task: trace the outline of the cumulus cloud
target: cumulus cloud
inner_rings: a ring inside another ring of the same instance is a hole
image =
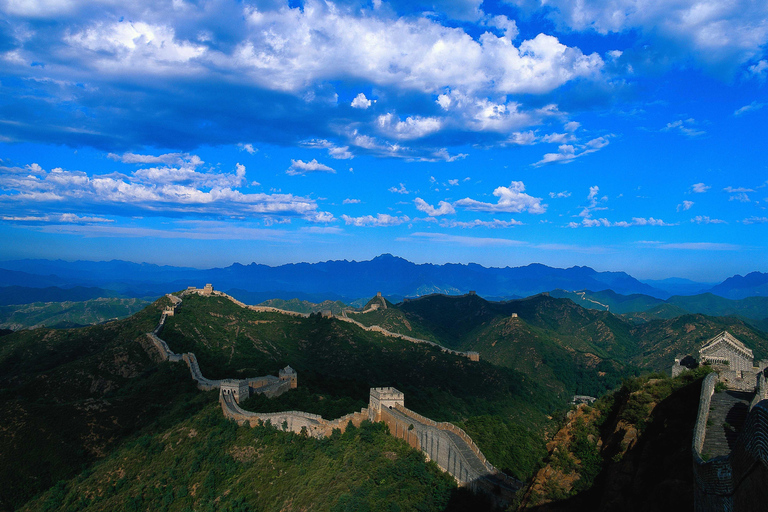
[[[414,202],[418,210],[426,213],[431,217],[446,215],[455,213],[455,208],[449,203],[444,201],[440,201],[437,208],[433,207],[421,198],[416,198]]]
[[[246,167],[237,163],[234,172],[203,172],[183,167],[155,167],[139,169],[128,175],[118,174],[93,174],[56,168],[46,171],[36,164],[20,168],[0,166],[0,187],[5,193],[0,196],[0,202],[4,208],[22,210],[56,210],[65,205],[74,205],[90,213],[85,219],[97,218],[94,214],[189,216],[209,215],[220,216],[260,217],[267,215],[309,217],[318,215],[317,204],[313,199],[287,194],[244,193],[237,189],[245,180]]]
[[[694,193],[704,193],[712,187],[703,183],[696,183],[691,186],[691,192]]]
[[[375,216],[369,215],[357,217],[352,217],[345,214],[342,217],[346,224],[361,227],[367,226],[376,227],[396,226],[410,221],[409,216],[394,216],[380,213]]]
[[[395,186],[389,188],[388,191],[392,193],[405,194],[410,194],[410,192],[403,183],[399,183],[399,187],[395,187]]]
[[[528,95],[547,94],[570,82],[605,81],[603,58],[597,53],[586,54],[546,33],[519,41],[515,21],[503,15],[485,17],[477,0],[473,1],[474,23],[495,28],[483,33],[447,22],[442,15],[409,11],[409,15],[399,16],[408,5],[402,1],[393,9],[369,4],[353,8],[348,4],[310,0],[294,5],[282,0],[257,4],[226,1],[197,4],[137,1],[127,5],[104,2],[94,9],[89,1],[73,0],[65,3],[31,2],[38,6],[57,4],[61,9],[35,9],[34,24],[26,18],[28,9],[12,10],[11,22],[26,29],[9,31],[9,47],[4,64],[4,74],[27,80],[23,87],[14,86],[6,92],[25,107],[3,114],[12,122],[10,140],[35,140],[76,145],[83,142],[105,148],[152,146],[190,148],[205,144],[243,144],[243,140],[290,143],[332,132],[337,146],[366,148],[361,137],[386,137],[379,146],[395,141],[417,141],[443,131],[498,134],[476,140],[499,142],[513,132],[540,124],[544,114],[512,98]],[[336,83],[364,84],[382,92],[383,118],[369,114],[373,101],[361,92],[348,104],[360,110],[351,120],[348,109],[340,109]],[[421,149],[436,150],[441,146],[422,148],[419,142],[411,151],[390,151],[389,157],[419,158]],[[417,105],[424,99],[437,97],[444,109],[429,114]],[[30,123],[23,112],[44,107],[43,122]],[[435,6],[444,12],[458,3],[452,0]],[[56,65],[32,66],[47,61]],[[87,110],[87,116],[73,114]]]
[[[336,159],[351,159],[355,157],[350,150],[349,152],[349,146],[338,146],[332,142],[325,139],[311,139],[300,142],[300,145],[304,147],[320,149],[327,149],[329,157]]]
[[[546,212],[547,204],[541,204],[542,199],[531,196],[525,193],[525,187],[522,181],[512,181],[509,187],[500,186],[493,191],[493,195],[499,198],[497,203],[488,203],[475,200],[470,198],[466,198],[456,201],[454,205],[468,210],[475,211],[497,212],[518,213],[524,211],[535,214],[540,214]]]
[[[695,202],[686,200],[679,204],[678,204],[676,209],[678,212],[682,211],[686,211],[690,209],[694,204],[694,203]]]
[[[301,160],[295,160],[291,159],[291,166],[286,170],[286,174],[294,176],[297,175],[301,175],[313,172],[323,172],[336,174],[335,170],[328,166],[320,163],[315,159],[309,162],[305,162]]]
[[[343,200],[343,204],[357,204],[361,203],[361,200],[359,199],[355,199],[347,198]]]
[[[550,192],[549,195],[552,198],[566,198],[571,196],[571,193],[567,191],[564,191],[560,192]]]
[[[252,155],[256,153],[259,150],[252,145],[253,144],[247,143],[238,143],[238,147],[241,151],[245,151]]]
[[[587,2],[576,2],[568,0],[508,0],[506,1],[528,9],[532,5],[540,5],[545,14],[563,26],[579,31],[593,30],[601,34],[629,32],[635,30],[654,43],[653,47],[665,53],[665,58],[686,58],[690,55],[701,65],[708,68],[732,70],[736,66],[742,65],[763,54],[763,44],[768,38],[768,3],[748,0],[735,0],[727,2],[714,2],[707,0],[680,0],[673,2],[661,2],[654,0],[599,0]]]
[[[367,99],[364,93],[359,93],[354,99],[351,103],[351,107],[359,109],[366,109],[371,106],[372,100]]]

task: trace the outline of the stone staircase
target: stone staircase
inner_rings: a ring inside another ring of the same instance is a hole
[[[709,418],[703,444],[702,453],[710,458],[726,456],[731,452],[742,429],[748,413],[750,404],[753,394],[749,393],[729,390],[713,394],[711,400]]]

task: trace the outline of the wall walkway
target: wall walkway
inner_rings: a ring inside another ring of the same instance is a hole
[[[693,442],[694,510],[698,512],[743,512],[763,510],[768,502],[768,434],[768,399],[764,399],[765,389],[765,379],[758,378],[757,394],[745,422],[729,454],[704,460],[702,453],[706,440],[708,422],[714,423],[710,419],[710,410],[715,385],[718,380],[717,374],[713,373],[705,377],[702,387],[699,410],[694,432]]]
[[[411,446],[422,451],[441,468],[453,476],[459,484],[487,494],[501,507],[507,506],[514,498],[515,493],[522,487],[522,482],[510,477],[493,467],[468,435],[461,429],[450,423],[434,421],[412,411],[397,403],[392,407],[379,407],[378,413],[369,402],[369,407],[334,420],[325,420],[321,416],[300,411],[287,411],[272,413],[258,413],[247,411],[241,408],[232,392],[221,388],[223,380],[208,379],[202,373],[194,353],[176,354],[159,335],[164,325],[167,316],[164,312],[156,329],[147,335],[164,360],[186,363],[200,390],[220,389],[219,400],[224,416],[243,426],[248,425],[252,427],[268,423],[279,429],[320,438],[330,436],[334,429],[344,431],[350,422],[357,427],[365,420],[386,422],[393,436],[406,440]],[[262,393],[269,397],[278,396],[291,388],[292,381],[270,376],[262,376],[241,380],[246,381],[252,393]],[[368,327],[346,317],[335,317],[340,320],[353,323],[368,331],[375,331],[417,343],[425,343],[439,347],[446,352],[469,357],[469,353],[453,351],[427,340],[422,340],[387,331],[377,326]],[[287,312],[273,308],[247,306],[221,292],[209,291],[207,295],[223,296],[244,307],[257,311],[279,312],[296,316],[309,316],[299,313]],[[169,295],[173,305],[169,314],[175,314],[175,308],[182,304],[182,299],[173,295]],[[197,289],[188,289],[185,293],[197,293]]]

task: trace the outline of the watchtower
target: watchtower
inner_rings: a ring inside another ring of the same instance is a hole
[[[241,400],[249,397],[249,385],[247,380],[226,379],[221,381],[220,390],[220,395],[229,395],[233,396],[236,402],[240,403]]]
[[[379,388],[370,388],[369,405],[369,414],[373,419],[373,421],[380,421],[381,411],[384,408],[392,408],[397,404],[404,406],[404,394],[400,391],[393,387],[383,387]]]
[[[289,366],[287,366],[283,369],[279,370],[279,377],[280,381],[291,381],[291,389],[297,388],[298,384],[297,379],[297,375],[296,371]]]

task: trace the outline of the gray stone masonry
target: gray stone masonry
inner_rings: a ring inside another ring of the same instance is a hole
[[[175,354],[159,336],[167,317],[172,316],[183,299],[171,295],[172,306],[166,309],[156,329],[147,335],[166,361],[186,361],[192,377],[202,390],[219,389],[219,399],[223,414],[240,425],[254,426],[268,423],[279,429],[320,438],[330,435],[334,429],[344,430],[349,423],[359,426],[363,420],[386,421],[392,434],[405,440],[412,446],[422,450],[427,456],[455,478],[459,484],[489,495],[499,507],[508,507],[522,483],[498,471],[490,464],[470,437],[461,429],[449,423],[437,423],[404,407],[404,393],[392,387],[371,388],[368,408],[332,421],[325,420],[321,416],[299,411],[290,411],[275,413],[254,413],[240,409],[239,402],[251,393],[262,393],[273,398],[297,386],[297,372],[289,366],[279,371],[279,377],[266,376],[243,379],[210,380],[203,376],[194,353]],[[194,294],[223,296],[242,306],[247,307],[224,293],[215,292],[209,283],[203,290],[191,287],[181,294]],[[468,357],[477,360],[478,353],[467,353]]]

